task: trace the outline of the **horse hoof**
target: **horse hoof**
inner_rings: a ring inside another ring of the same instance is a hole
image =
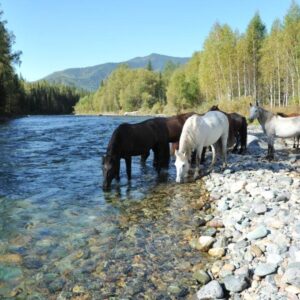
[[[193,177],[195,181],[201,178],[200,174],[198,173],[199,174],[195,174]]]
[[[274,156],[268,155],[264,158],[269,161],[270,161],[274,160]]]

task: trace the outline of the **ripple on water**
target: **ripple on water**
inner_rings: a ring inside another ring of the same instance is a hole
[[[151,298],[183,297],[196,290],[197,284],[192,277],[191,267],[206,262],[197,250],[191,249],[189,242],[197,233],[198,222],[195,216],[201,213],[205,193],[200,182],[180,185],[174,184],[174,168],[173,161],[167,174],[158,175],[153,171],[151,157],[144,168],[140,167],[139,158],[133,158],[133,180],[128,184],[125,174],[124,165],[122,161],[122,179],[119,185],[115,184],[109,193],[103,193],[100,187],[101,182],[100,157],[103,153],[113,130],[125,118],[73,117],[65,117],[35,117],[16,120],[9,125],[0,128],[0,139],[5,153],[0,158],[0,165],[6,172],[0,172],[0,264],[0,295],[6,297],[37,297],[48,299],[54,298],[60,295],[68,299],[76,295],[92,299],[119,298],[131,298],[138,295]],[[139,122],[143,118],[126,118],[130,122]]]

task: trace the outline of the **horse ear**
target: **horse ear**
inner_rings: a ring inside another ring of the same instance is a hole
[[[250,103],[250,107],[252,107],[252,103]]]

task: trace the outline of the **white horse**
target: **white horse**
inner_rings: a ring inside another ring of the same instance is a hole
[[[286,138],[296,137],[300,135],[300,117],[292,117],[286,118],[282,117],[264,109],[258,105],[257,101],[255,106],[250,103],[250,114],[249,119],[251,123],[254,119],[258,119],[259,122],[264,132],[267,136],[268,142],[268,150],[267,159],[274,159],[274,143],[275,137]]]
[[[181,183],[187,175],[190,168],[190,159],[192,151],[196,150],[196,161],[195,178],[199,177],[199,164],[203,148],[204,147],[212,146],[212,162],[210,168],[211,170],[215,162],[215,150],[213,146],[220,138],[222,145],[223,166],[225,167],[227,163],[227,143],[229,127],[228,117],[224,113],[217,111],[208,111],[204,116],[193,115],[187,119],[183,127],[179,142],[179,149],[175,153],[176,159],[175,163],[176,169],[176,182]]]

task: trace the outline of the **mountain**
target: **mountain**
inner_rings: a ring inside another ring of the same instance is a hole
[[[186,57],[184,58],[162,55],[154,53],[144,57],[138,57],[131,59],[127,61],[116,63],[108,63],[100,64],[95,66],[80,68],[73,68],[55,72],[43,78],[42,80],[45,80],[51,83],[59,83],[74,86],[85,89],[90,91],[94,91],[98,89],[100,82],[104,79],[115,69],[121,64],[127,64],[131,68],[145,68],[150,60],[154,71],[161,71],[164,67],[167,62],[171,61],[176,64],[184,64],[190,59]]]

